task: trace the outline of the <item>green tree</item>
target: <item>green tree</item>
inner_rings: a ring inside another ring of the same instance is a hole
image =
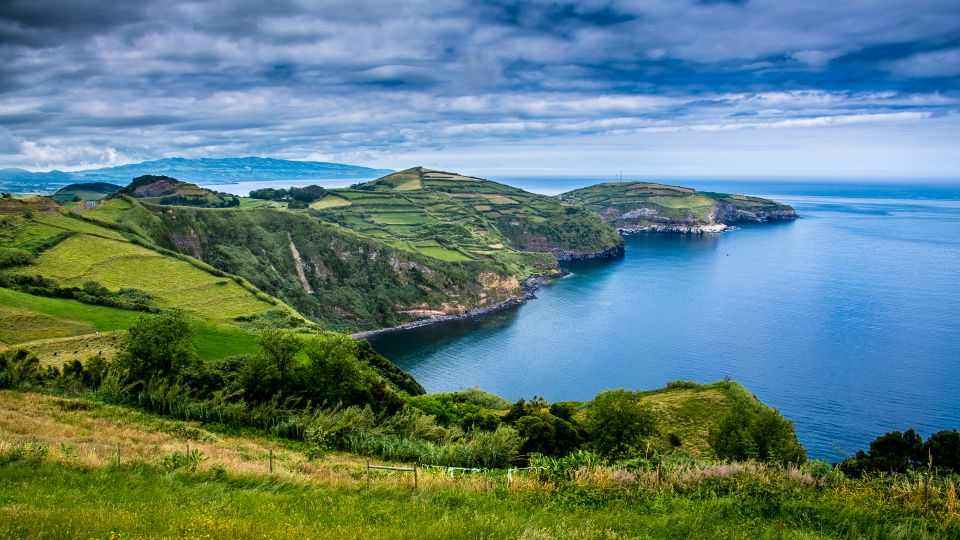
[[[300,336],[291,332],[277,329],[267,329],[260,334],[258,342],[266,359],[276,367],[277,372],[283,376],[289,375],[294,365],[295,356],[303,348],[303,341]]]
[[[185,315],[177,310],[154,315],[143,315],[131,326],[121,342],[116,360],[119,366],[127,371],[130,378],[135,381],[147,381],[154,375],[162,377],[181,377],[187,379],[195,379],[203,367],[196,353],[193,341],[193,331]]]
[[[352,403],[369,403],[372,399],[370,389],[375,381],[364,365],[357,358],[357,343],[347,335],[330,333],[313,337],[306,343],[305,350],[308,361],[304,367],[304,376],[301,382],[304,386],[302,390],[307,398],[317,401]]]
[[[709,440],[710,445],[720,459],[741,460],[754,459],[762,461],[799,464],[806,461],[806,454],[796,437],[793,423],[781,415],[777,410],[762,406],[743,403],[737,403],[719,425],[710,431]]]
[[[932,458],[934,468],[946,472],[951,472],[955,474],[960,474],[960,433],[956,429],[952,430],[945,430],[935,433],[928,438],[920,454],[925,458]]]
[[[580,433],[572,423],[549,413],[544,412],[520,418],[515,425],[518,432],[523,439],[521,451],[527,454],[537,453],[552,456],[564,456],[577,448],[581,441]]]
[[[621,389],[616,389],[598,393],[588,409],[585,424],[595,449],[602,456],[612,459],[619,459],[639,452],[645,439],[657,433],[655,416],[651,407],[641,401],[639,393]]]

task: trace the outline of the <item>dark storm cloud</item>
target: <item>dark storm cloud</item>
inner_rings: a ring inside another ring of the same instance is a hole
[[[644,2],[587,0],[582,2],[428,1],[399,2],[185,1],[8,0],[0,5],[0,165],[47,167],[182,155],[272,154],[285,157],[378,155],[384,153],[561,136],[576,137],[604,134],[752,129],[955,117],[960,101],[960,6],[955,0],[873,0],[786,2],[772,0]]]

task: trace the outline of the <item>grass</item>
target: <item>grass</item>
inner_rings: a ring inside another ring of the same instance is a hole
[[[490,253],[486,247],[492,244],[500,245],[504,251],[533,251],[548,252],[555,249],[578,253],[599,251],[621,242],[615,232],[589,213],[568,213],[567,208],[555,198],[538,195],[488,180],[414,167],[365,184],[359,189],[332,189],[324,199],[312,205],[314,215],[322,220],[335,222],[369,237],[392,240],[395,245],[444,261],[463,261],[471,259],[466,253],[483,253],[493,260],[509,260],[498,253]],[[427,240],[442,240],[445,246],[456,245],[459,251],[422,247]],[[520,275],[534,272],[521,258],[509,259],[512,265],[519,262],[522,267],[512,269]],[[327,203],[333,197],[340,201]]]
[[[120,331],[129,327],[143,313],[82,303],[75,300],[42,297],[0,288],[0,344],[23,347],[37,355],[44,364],[58,366],[73,359],[84,360],[98,353],[107,358],[113,357]],[[191,319],[197,351],[201,358],[208,361],[236,354],[258,351],[257,334],[228,324],[218,324],[198,319]]]
[[[418,251],[428,256],[438,259],[448,261],[464,261],[471,259],[460,252],[440,247],[417,247]]]
[[[930,489],[935,505],[924,511],[921,484],[903,479],[816,482],[806,472],[747,463],[698,466],[669,466],[660,471],[633,472],[606,468],[578,469],[570,481],[558,484],[538,479],[536,474],[517,474],[509,485],[504,477],[473,475],[453,478],[444,471],[420,470],[419,490],[412,489],[409,475],[376,472],[368,489],[362,458],[334,452],[310,461],[300,449],[262,436],[211,431],[191,423],[176,422],[121,407],[29,393],[0,391],[0,537],[19,538],[372,538],[727,538],[731,539],[910,538],[956,538],[960,531],[960,515],[949,501],[955,486],[940,481]],[[189,446],[206,457],[197,472],[165,471],[157,465],[163,457]],[[122,466],[116,467],[116,444],[121,444]],[[274,473],[268,474],[270,450],[274,456]]]
[[[311,203],[309,207],[315,209],[320,210],[329,208],[333,208],[345,206],[352,204],[349,200],[333,195],[328,195],[315,202]]]
[[[693,189],[649,183],[620,182],[600,184],[571,191],[558,196],[563,200],[580,203],[616,226],[634,226],[640,223],[658,223],[663,224],[663,220],[687,223],[712,223],[711,211],[720,203],[729,204],[736,208],[751,211],[789,210],[790,207],[767,199],[708,192],[699,192]],[[622,214],[639,209],[646,209],[654,212],[650,215],[622,218]],[[649,216],[654,214],[660,221],[652,220]]]
[[[89,334],[97,331],[106,332],[126,328],[136,320],[140,313],[132,311],[87,304],[74,300],[35,296],[0,287],[0,340],[8,344],[12,344],[41,339]]]
[[[223,322],[229,321],[238,316],[249,315],[270,310],[271,306],[229,279],[214,276],[184,261],[168,257],[131,243],[118,241],[82,233],[73,236],[41,254],[32,266],[19,268],[20,272],[41,274],[67,286],[80,286],[89,281],[95,281],[112,290],[127,287],[140,288],[153,296],[161,306],[180,309],[204,319]]]

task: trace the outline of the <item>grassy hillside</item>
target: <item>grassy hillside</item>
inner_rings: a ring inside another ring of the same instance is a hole
[[[455,261],[425,255],[417,251],[401,249],[380,240],[310,217],[305,212],[271,208],[207,209],[143,205],[132,199],[119,199],[106,202],[84,214],[137,232],[154,242],[200,259],[226,272],[243,276],[261,289],[279,297],[306,316],[330,329],[356,331],[390,326],[428,316],[460,313],[488,306],[523,295],[519,280],[532,274],[557,272],[557,261],[548,254],[535,253],[497,257],[473,257]]]
[[[312,214],[326,221],[333,221],[367,236],[391,242],[394,246],[445,260],[481,259],[504,254],[514,258],[522,258],[525,251],[551,253],[562,259],[600,253],[622,245],[622,239],[611,229],[578,206],[565,205],[554,199],[483,179],[416,167],[347,189],[330,190],[326,197],[311,205]]]
[[[235,319],[257,317],[280,310],[293,311],[240,278],[235,279],[192,258],[150,247],[139,237],[128,232],[150,224],[131,219],[129,224],[108,228],[91,221],[91,216],[109,215],[118,207],[133,208],[134,202],[115,200],[84,213],[85,218],[59,211],[25,211],[0,217],[0,255],[14,253],[22,256],[7,259],[14,263],[3,270],[3,280],[20,283],[20,277],[41,276],[43,284],[20,285],[23,292],[0,287],[0,348],[22,347],[34,352],[48,365],[60,365],[73,359],[84,360],[96,354],[111,358],[120,332],[130,326],[143,312],[80,302],[50,288],[75,291],[94,283],[108,294],[137,295],[156,309],[180,309],[191,316],[200,357],[214,359],[256,349],[256,337],[251,331],[235,323]],[[41,205],[23,204],[23,208],[36,208]]]
[[[583,208],[486,180],[415,168],[348,189],[315,190],[320,198],[307,201],[257,199],[233,200],[172,178],[146,175],[135,180],[114,198],[82,212],[85,219],[107,224],[110,228],[202,260],[223,271],[245,277],[261,289],[283,299],[307,317],[331,329],[348,331],[371,330],[433,317],[458,315],[525,297],[520,282],[534,276],[558,274],[558,259],[618,254],[622,249],[622,240],[614,230]],[[42,270],[65,282],[65,273],[77,276],[91,269],[56,256],[56,251],[37,261]],[[63,249],[70,254],[77,244],[89,244],[91,253],[114,251],[103,239],[75,238]],[[177,305],[175,293],[167,290],[165,296]],[[223,312],[225,320],[239,314]],[[110,277],[97,275],[98,282]]]
[[[559,196],[560,200],[581,203],[616,228],[627,230],[675,230],[683,232],[718,231],[733,223],[773,221],[796,218],[796,214],[790,206],[765,199],[755,197],[698,191],[688,188],[644,182],[619,182],[600,184],[567,192]]]
[[[929,486],[929,509],[925,509],[922,484],[904,479],[857,481],[811,469],[785,469],[754,464],[664,463],[655,470],[581,466],[556,479],[549,471],[477,474],[451,476],[446,470],[419,469],[416,491],[408,474],[375,471],[367,488],[364,459],[334,452],[311,458],[299,447],[261,436],[210,431],[192,423],[175,422],[114,406],[0,390],[0,516],[0,536],[15,538],[76,537],[144,538],[148,537],[207,538],[245,537],[298,538],[439,538],[462,537],[509,538],[646,538],[955,538],[960,532],[960,515],[950,501],[957,488],[937,479]],[[194,472],[188,460],[177,468],[176,452],[185,455],[187,444],[199,459]],[[121,467],[116,466],[116,445],[121,445]],[[268,473],[272,451],[274,471]]]
[[[65,186],[52,195],[53,199],[61,203],[78,200],[83,201],[98,201],[115,192],[121,189],[122,186],[110,183],[102,182],[93,182],[89,183],[72,184]]]

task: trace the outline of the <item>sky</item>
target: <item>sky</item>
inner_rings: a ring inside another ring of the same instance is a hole
[[[250,155],[303,160],[333,161],[397,169],[418,165],[480,175],[616,175],[649,177],[960,178],[960,0],[716,0],[529,2],[436,0],[426,1],[204,1],[4,0],[0,5],[0,167],[73,170],[170,157],[237,157]]]

